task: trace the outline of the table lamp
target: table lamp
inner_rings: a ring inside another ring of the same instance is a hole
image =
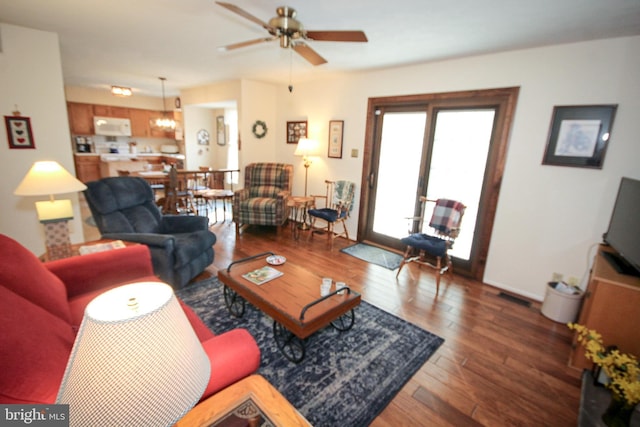
[[[39,196],[48,195],[50,199],[46,201],[37,201],[36,205],[39,221],[44,224],[48,259],[52,260],[71,256],[71,247],[67,221],[73,218],[73,210],[71,200],[55,200],[53,196],[59,194],[77,192],[86,189],[85,185],[73,176],[56,161],[36,161],[13,193],[19,196]]]
[[[307,197],[307,187],[308,169],[312,162],[310,156],[317,154],[318,144],[315,140],[307,138],[300,138],[298,142],[297,147],[294,153],[295,156],[302,156],[303,158],[305,170],[305,187],[304,196]]]
[[[112,427],[151,426],[171,426],[184,415],[199,401],[210,379],[210,361],[170,286],[159,282],[139,282],[112,289],[98,296],[87,305],[64,375],[56,403],[69,405],[70,426],[108,426]]]

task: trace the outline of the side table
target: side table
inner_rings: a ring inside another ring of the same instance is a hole
[[[200,197],[206,201],[207,211],[207,217],[208,215],[208,204],[210,200],[212,202],[215,219],[215,223],[219,222],[218,221],[217,206],[217,201],[220,200],[222,201],[223,209],[223,218],[222,222],[225,222],[227,217],[226,210],[227,203],[232,204],[233,197],[234,193],[230,190],[218,189],[209,189],[207,190],[200,190],[195,193],[196,197]]]
[[[102,239],[80,243],[70,245],[70,249],[69,254],[65,256],[61,256],[53,258],[47,253],[43,254],[39,258],[42,262],[46,262],[54,260],[66,258],[80,255],[79,250],[82,246],[89,246],[101,244],[107,244],[115,242],[115,240],[109,239]],[[123,241],[125,246],[134,245],[139,243]]]
[[[299,230],[308,230],[309,226],[307,223],[307,210],[313,206],[314,198],[309,196],[293,196],[288,198],[288,206],[292,208],[293,212],[292,232],[295,239],[299,240]]]
[[[248,377],[220,391],[197,405],[176,423],[174,427],[227,427],[242,425],[254,426],[311,427],[310,423],[262,376],[256,374]]]

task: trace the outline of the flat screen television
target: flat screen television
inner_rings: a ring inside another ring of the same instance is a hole
[[[605,257],[619,273],[640,276],[640,180],[622,177],[607,232],[603,236],[605,243],[615,250],[615,254]]]

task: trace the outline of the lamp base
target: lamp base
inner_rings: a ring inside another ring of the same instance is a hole
[[[55,260],[65,258],[72,256],[72,252],[67,221],[65,219],[61,221],[55,221],[44,223],[45,231],[45,242],[48,260]]]

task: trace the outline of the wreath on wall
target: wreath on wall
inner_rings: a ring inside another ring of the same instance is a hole
[[[252,132],[255,137],[259,139],[263,138],[267,133],[267,127],[265,122],[260,120],[258,120],[253,124],[252,128]]]

